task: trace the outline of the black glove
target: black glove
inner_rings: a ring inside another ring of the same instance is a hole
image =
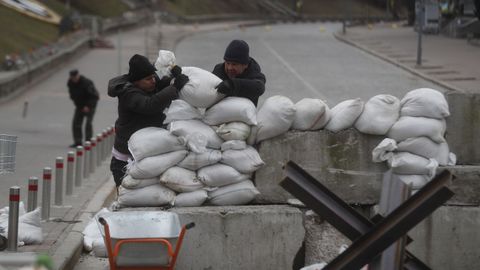
[[[180,66],[176,65],[171,69],[171,71],[172,77],[177,78],[182,72],[182,68]]]
[[[164,76],[158,81],[157,86],[161,89],[162,89],[167,86],[169,86],[172,79],[172,78],[168,76]]]
[[[233,83],[229,80],[225,80],[223,81],[214,88],[216,88],[218,93],[224,94],[228,96],[231,96],[236,94],[236,92],[233,86]]]
[[[175,79],[174,84],[173,84],[175,88],[179,91],[180,91],[189,80],[188,76],[187,76],[183,74],[179,74]]]

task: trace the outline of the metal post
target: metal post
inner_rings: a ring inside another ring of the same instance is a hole
[[[51,185],[51,173],[52,169],[49,167],[45,167],[43,171],[42,195],[42,205],[41,212],[42,220],[48,220],[50,216],[50,207],[51,199],[50,201]]]
[[[96,164],[96,155],[97,147],[96,138],[92,137],[90,141],[91,141],[90,161],[89,167],[91,175],[92,174],[95,172]]]
[[[100,133],[98,134],[97,135],[97,140],[96,161],[96,165],[98,168],[101,164],[103,159],[102,160],[103,148],[103,143],[104,145],[102,134]]]
[[[90,141],[86,141],[84,145],[85,154],[83,176],[84,174],[84,179],[86,179],[89,177],[90,171],[90,161],[91,143]]]
[[[102,132],[103,140],[104,144],[103,145],[103,158],[101,159],[105,160],[107,158],[108,154],[108,147],[109,149],[108,142],[109,142],[108,131],[109,130],[105,129]]]
[[[83,175],[82,176],[83,168],[83,146],[77,146],[76,151],[76,155],[75,174],[75,185],[76,187],[80,187],[82,185],[82,181]]]
[[[71,151],[69,151],[67,155],[67,159],[66,176],[66,194],[68,195],[72,195],[73,193],[74,170],[75,160],[75,152]]]
[[[418,19],[419,23],[418,24],[418,34],[417,53],[417,57],[416,62],[417,66],[421,66],[422,62],[422,37],[423,27],[425,15],[425,8],[424,1],[422,0],[418,0],[419,4],[419,8]]]
[[[18,225],[19,213],[20,191],[20,187],[16,186],[10,187],[9,202],[8,227],[8,233],[7,250],[15,252],[17,251],[18,239]]]
[[[56,167],[55,174],[55,200],[54,198],[55,205],[59,206],[63,205],[63,182],[64,162],[64,158],[62,157],[57,157],[56,160],[56,164],[55,169]]]
[[[37,204],[38,198],[37,200],[38,194],[38,177],[31,177],[29,178],[28,187],[28,191],[27,208],[27,212],[29,212],[34,210],[37,208]]]

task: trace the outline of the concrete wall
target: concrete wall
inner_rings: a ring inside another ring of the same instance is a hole
[[[466,165],[471,164],[480,164],[480,143],[478,143],[478,139],[480,132],[480,94],[463,93],[455,92],[450,92],[446,94],[446,96],[448,102],[451,115],[447,119],[447,127],[446,138],[450,148],[450,151],[456,154],[458,159],[457,164],[462,164]]]
[[[182,223],[195,222],[196,226],[192,230],[187,231],[178,261],[176,269],[183,270],[195,270],[254,269],[263,269],[267,270],[276,269],[292,269],[294,257],[301,246],[305,235],[301,211],[293,207],[278,205],[271,205],[267,206],[206,207],[174,208],[171,210],[178,213]]]
[[[289,131],[283,135],[261,143],[259,152],[266,165],[255,173],[255,183],[261,194],[258,202],[265,203],[281,203],[293,197],[278,185],[284,177],[282,166],[289,160],[296,162],[340,197],[350,203],[373,204],[378,202],[383,172],[387,170],[386,163],[373,163],[371,156],[372,151],[384,137],[363,134],[352,128],[336,133],[325,130],[310,132]]]

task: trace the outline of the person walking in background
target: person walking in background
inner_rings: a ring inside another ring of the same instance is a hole
[[[214,74],[223,80],[216,88],[218,92],[226,95],[227,96],[234,96],[248,98],[256,105],[257,105],[259,97],[264,93],[266,80],[265,76],[261,71],[260,65],[251,57],[249,55],[249,46],[244,40],[232,40],[226,49],[224,56],[224,62],[217,64],[212,72]]]
[[[128,159],[132,158],[128,149],[128,141],[131,135],[138,130],[148,127],[162,127],[165,116],[163,112],[170,105],[173,100],[177,99],[179,90],[188,82],[189,78],[185,75],[181,74],[182,70],[179,66],[174,66],[171,71],[173,78],[175,78],[173,85],[170,85],[172,78],[165,76],[160,80],[155,73],[156,69],[145,56],[136,54],[129,59],[129,73],[114,78],[109,81],[108,88],[108,94],[109,96],[118,98],[118,117],[115,123],[115,138],[110,169],[112,173],[117,187],[120,185],[125,174],[125,167],[128,163]]]
[[[74,143],[69,147],[74,147],[82,145],[83,139],[88,140],[92,137],[93,131],[93,119],[97,103],[99,99],[99,94],[92,81],[89,79],[83,76],[76,69],[70,71],[67,85],[69,90],[69,94],[75,106],[75,109],[72,124],[73,139]],[[82,128],[84,119],[86,119],[85,128],[85,137],[83,137]]]

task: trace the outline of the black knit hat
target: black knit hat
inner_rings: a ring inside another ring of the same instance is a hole
[[[70,70],[69,75],[72,77],[78,75],[79,73],[77,69],[72,69],[74,70]]]
[[[225,61],[229,61],[238,63],[243,64],[248,64],[250,59],[249,54],[249,47],[247,43],[245,41],[241,40],[234,40],[230,42],[230,43],[227,47],[225,52],[224,59]]]
[[[146,57],[141,55],[136,54],[130,58],[129,62],[129,66],[128,79],[130,82],[134,82],[142,79],[151,75],[155,73],[156,69],[149,61]]]

